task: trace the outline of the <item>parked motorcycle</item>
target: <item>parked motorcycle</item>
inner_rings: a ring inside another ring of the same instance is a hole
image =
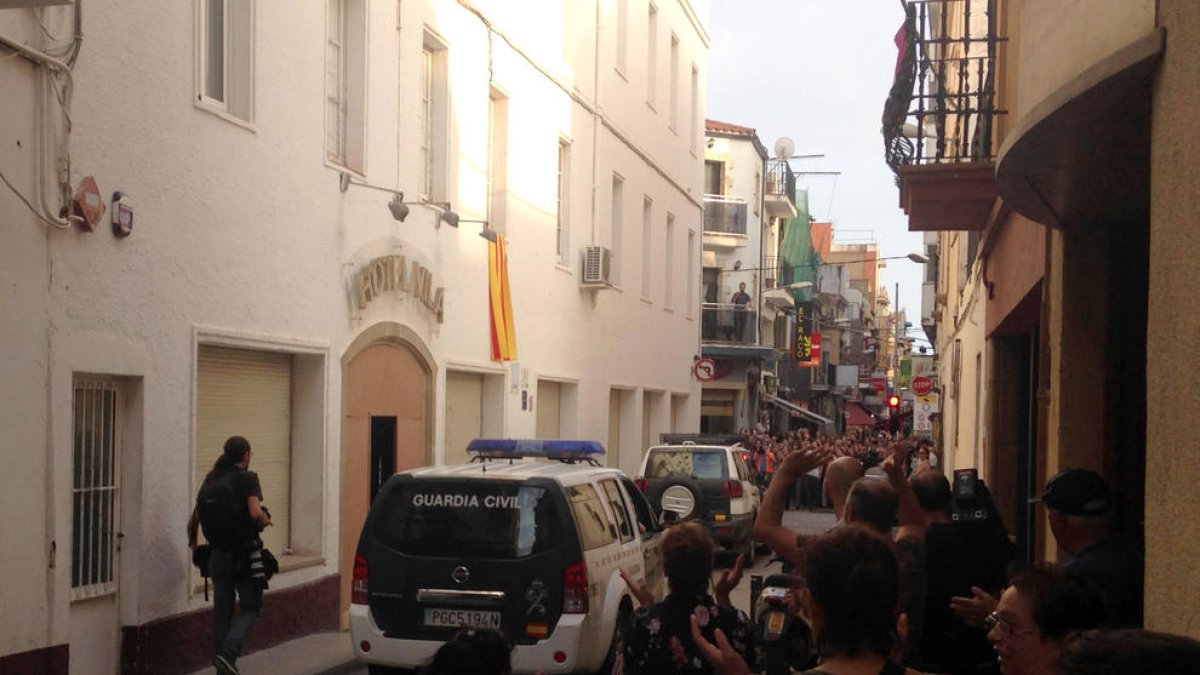
[[[790,574],[773,574],[766,577],[753,607],[756,642],[756,670],[767,675],[788,675],[792,670],[801,671],[814,667],[817,663],[817,655],[811,627],[804,618],[796,614],[787,602],[788,590],[798,587],[800,579]]]

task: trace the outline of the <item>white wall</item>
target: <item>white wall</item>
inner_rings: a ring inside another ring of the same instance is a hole
[[[325,563],[281,575],[272,587],[299,584],[336,572],[340,419],[341,355],[357,334],[378,321],[396,321],[413,329],[427,344],[439,372],[457,364],[512,375],[489,361],[486,246],[477,224],[435,228],[435,211],[415,205],[405,223],[394,222],[385,207],[390,194],[359,188],[338,190],[338,171],[323,160],[325,4],[256,3],[255,120],[247,128],[194,105],[196,4],[112,1],[85,12],[85,43],[74,72],[72,181],[94,174],[105,199],[117,188],[130,194],[136,210],[133,236],[117,240],[103,224],[95,233],[50,230],[34,219],[6,188],[0,190],[0,217],[9,239],[0,250],[1,421],[8,470],[1,486],[0,567],[23,572],[23,583],[3,585],[0,600],[23,611],[0,621],[0,656],[68,641],[72,375],[81,372],[124,377],[135,403],[127,457],[134,467],[125,487],[136,499],[127,522],[122,624],[135,625],[206,605],[189,590],[190,565],[182,534],[191,504],[193,453],[214,451],[193,447],[194,353],[198,330],[273,349],[299,350],[324,360],[324,375],[304,371],[325,419],[296,427],[317,450],[325,479],[304,478],[310,522],[323,522]],[[702,160],[688,147],[690,66],[697,63],[702,103],[707,37],[693,22],[686,2],[659,2],[660,67],[667,67],[671,29],[681,41],[680,120],[676,134],[643,102],[644,5],[632,0],[628,83],[612,74],[610,3],[601,3],[598,62],[595,5],[564,20],[561,8],[584,5],[543,0],[538,7],[488,0],[475,5],[525,53],[492,36],[491,84],[509,95],[509,268],[518,343],[518,372],[579,383],[575,404],[579,436],[604,440],[609,387],[618,385],[688,397],[680,416],[694,428],[699,420],[699,388],[689,373],[699,342],[699,313],[689,318],[686,243],[689,230],[701,235]],[[450,199],[463,218],[486,218],[488,34],[479,18],[453,0],[370,4],[365,182],[415,194],[419,161],[416,107],[422,30],[430,27],[449,45]],[[380,300],[359,311],[351,306],[346,275],[373,252],[390,250],[422,260],[446,292],[444,324],[411,300]],[[0,58],[0,128],[6,141],[0,169],[24,194],[33,195],[34,70],[20,58]],[[604,241],[612,172],[627,179],[623,290],[581,291],[577,256],[584,244]],[[665,214],[675,215],[675,303],[666,310],[663,278],[655,277],[649,303],[639,298],[641,195],[654,198],[654,259],[666,257]],[[555,176],[559,138],[574,142],[569,266],[555,260]],[[537,413],[520,410],[519,394],[504,386],[504,434],[532,435]],[[25,10],[0,11],[0,35],[38,45],[41,35]],[[435,401],[435,457],[442,456],[444,390]],[[68,27],[69,7],[47,12],[51,27]],[[629,433],[640,440],[641,415],[628,415]]]

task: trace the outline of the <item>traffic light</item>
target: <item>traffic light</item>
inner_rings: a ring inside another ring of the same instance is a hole
[[[889,396],[887,400],[887,404],[890,410],[894,412],[898,411],[900,404],[900,397],[894,394]]]
[[[892,394],[887,397],[887,405],[889,409],[889,429],[894,435],[900,431],[900,411],[899,409],[901,400],[898,395]]]

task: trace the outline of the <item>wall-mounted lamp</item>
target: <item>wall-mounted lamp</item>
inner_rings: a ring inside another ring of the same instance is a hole
[[[492,228],[487,220],[475,219],[462,219],[460,218],[455,221],[459,223],[465,222],[468,223],[481,223],[483,227],[478,235],[490,242],[496,242],[500,233]]]
[[[346,192],[351,185],[391,193],[393,197],[388,204],[388,208],[393,218],[403,223],[410,213],[410,205],[419,205],[438,209],[439,215],[434,227],[439,227],[442,222],[457,228],[460,220],[459,215],[450,208],[449,202],[429,202],[425,201],[413,202],[404,202],[404,192],[374,185],[353,179],[349,173],[342,172],[339,176],[339,188],[341,192]]]

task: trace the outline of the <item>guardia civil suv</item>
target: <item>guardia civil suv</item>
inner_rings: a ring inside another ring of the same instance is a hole
[[[609,672],[618,645],[617,634],[635,605],[618,571],[622,567],[653,591],[662,583],[661,530],[649,503],[625,473],[598,465],[603,446],[592,441],[478,440],[468,444],[474,461],[465,465],[420,468],[396,474],[383,485],[362,528],[353,569],[350,627],[355,653],[373,675],[425,665],[441,645],[463,626],[499,628],[515,645],[512,655],[514,672]]]

